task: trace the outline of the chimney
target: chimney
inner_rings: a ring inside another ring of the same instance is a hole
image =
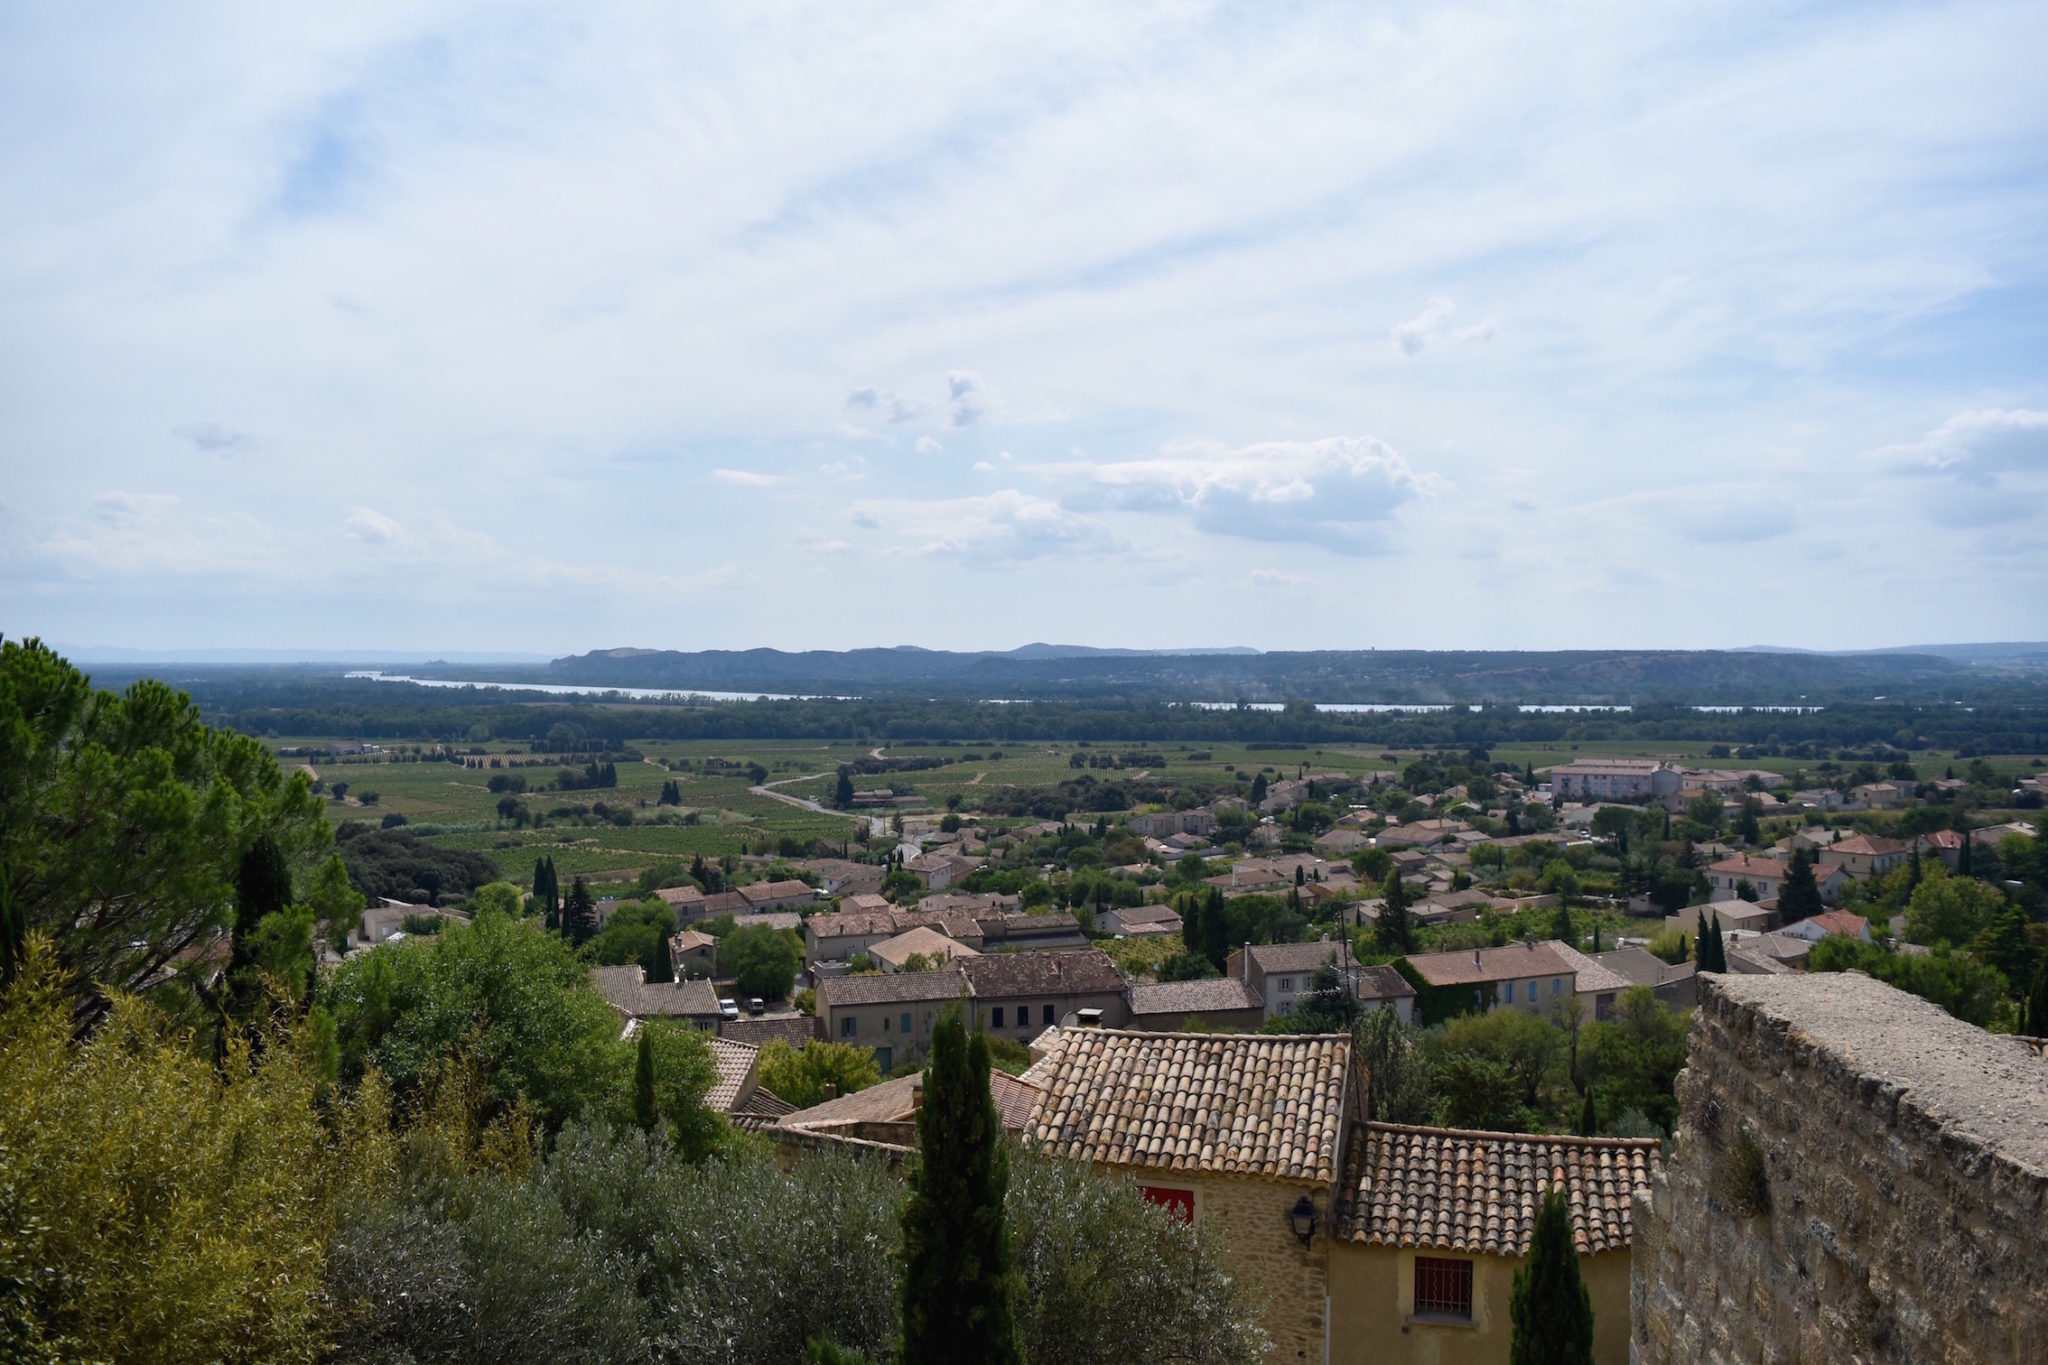
[[[1251,944],[1247,940],[1243,947],[1242,954],[1243,971],[1242,976],[1245,983],[1249,984],[1251,960],[1250,951]]]
[[[825,1082],[822,1088],[825,1100],[832,1100],[839,1097],[839,1091],[836,1083],[830,1082]]]
[[[912,1095],[912,1104],[913,1112],[921,1109],[924,1098],[924,1088],[921,1072],[913,1084]]]
[[[1475,947],[1473,954],[1475,969],[1483,966],[1482,962],[1481,951]]]

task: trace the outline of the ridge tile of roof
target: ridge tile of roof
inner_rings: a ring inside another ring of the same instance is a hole
[[[1115,1166],[1271,1177],[1328,1184],[1335,1178],[1353,1062],[1349,1035],[1244,1035],[1151,1033],[1097,1029],[1063,1030],[1060,1049],[1032,1072],[1045,1091],[1024,1131],[1024,1140],[1057,1157]]]
[[[1632,1233],[1631,1198],[1661,1170],[1661,1145],[1654,1139],[1601,1139],[1421,1128],[1366,1122],[1353,1131],[1336,1219],[1337,1236],[1355,1243],[1509,1256],[1525,1255],[1544,1191],[1562,1184],[1570,1206],[1575,1247],[1583,1255],[1628,1248]]]

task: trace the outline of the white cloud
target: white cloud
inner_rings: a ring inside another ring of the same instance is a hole
[[[1374,437],[1340,437],[1307,442],[1275,441],[1231,449],[1205,442],[1170,446],[1160,457],[1108,463],[1072,462],[1039,467],[1046,475],[1072,488],[1067,500],[1077,507],[1189,515],[1201,531],[1253,540],[1312,543],[1350,555],[1389,549],[1389,523],[1402,504],[1446,491],[1449,483],[1436,475],[1415,472],[1398,452]]]
[[[351,537],[361,542],[375,544],[387,544],[397,541],[403,534],[403,527],[390,517],[371,508],[358,508],[348,517],[343,527]]]
[[[1393,342],[1404,355],[1411,357],[1418,355],[1431,345],[1463,346],[1486,343],[1499,331],[1497,321],[1489,317],[1469,326],[1453,327],[1448,323],[1456,311],[1455,302],[1443,296],[1432,296],[1423,310],[1412,318],[1395,324],[1389,331]]]
[[[928,455],[942,453],[943,447],[940,442],[931,435],[927,434],[919,437],[914,447],[918,453]]]
[[[782,477],[757,472],[724,468],[717,468],[712,471],[712,477],[717,481],[731,486],[749,488],[766,488],[775,486],[785,481]]]
[[[979,474],[992,474],[996,472],[997,466],[987,461],[976,461],[972,466],[972,471]]]
[[[1249,585],[1256,588],[1298,588],[1311,586],[1314,581],[1312,576],[1266,568],[1252,571],[1246,580]]]
[[[856,522],[866,515],[874,526],[886,521],[895,540],[884,552],[893,557],[954,559],[978,565],[1000,565],[1032,560],[1051,555],[1069,556],[1103,554],[1122,548],[1122,542],[1098,519],[1070,512],[1055,501],[1008,489],[982,496],[860,504],[856,510]]]
[[[2007,472],[2048,473],[2048,411],[1988,409],[1959,412],[1919,441],[1878,452],[1898,472],[1948,475],[1962,480],[1988,482]]]
[[[986,409],[986,400],[979,375],[966,371],[952,371],[947,374],[949,422],[952,427],[959,428],[971,425],[981,417]]]

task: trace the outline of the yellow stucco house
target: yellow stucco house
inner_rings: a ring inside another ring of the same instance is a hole
[[[1658,1169],[1656,1141],[1586,1139],[1401,1127],[1369,1122],[1368,1090],[1348,1035],[1205,1035],[1066,1028],[1040,1041],[1040,1058],[1023,1078],[1042,1090],[1020,1137],[1052,1154],[1130,1177],[1153,1199],[1186,1217],[1215,1220],[1224,1231],[1233,1265],[1265,1297],[1269,1362],[1507,1362],[1510,1348],[1509,1296],[1545,1187],[1564,1184],[1595,1317],[1595,1359],[1602,1365],[1624,1365],[1628,1357],[1630,1199]]]

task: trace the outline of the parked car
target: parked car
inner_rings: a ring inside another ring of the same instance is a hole
[[[766,1001],[761,997],[753,997],[748,1000],[747,1009],[751,1015],[759,1016],[766,1013]]]
[[[726,997],[719,1000],[719,1004],[722,1016],[727,1020],[733,1020],[739,1018],[739,1013],[735,999],[730,997]]]

